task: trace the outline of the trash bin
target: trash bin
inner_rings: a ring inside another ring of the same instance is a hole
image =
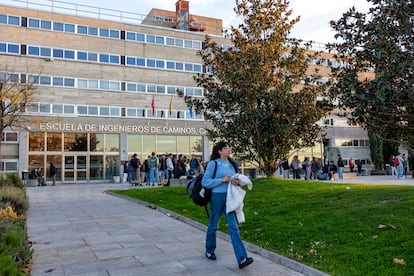
[[[391,171],[390,164],[385,164],[386,175],[391,175]]]
[[[116,183],[120,183],[120,176],[113,176],[113,182]]]
[[[255,168],[251,168],[250,167],[249,172],[250,179],[255,179],[257,176],[257,169]]]
[[[28,171],[24,170],[25,171],[22,171],[21,179],[24,181],[28,179]]]

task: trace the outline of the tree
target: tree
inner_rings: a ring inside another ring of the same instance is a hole
[[[337,43],[328,45],[329,49],[336,52],[336,57],[339,61],[343,61],[345,66],[333,68],[332,76],[336,81],[330,92],[332,97],[338,99],[338,107],[351,109],[353,120],[364,128],[369,128],[375,136],[384,141],[401,144],[413,149],[414,141],[414,92],[413,88],[414,78],[414,31],[414,23],[413,19],[414,9],[414,1],[380,0],[367,0],[373,4],[368,13],[361,13],[352,8],[348,11],[338,20],[330,23],[336,33]]]
[[[290,19],[292,12],[288,6],[289,2],[281,0],[236,0],[235,13],[242,18],[242,23],[237,27],[232,27],[227,36],[231,41],[232,47],[225,49],[207,36],[204,42],[204,48],[198,53],[209,72],[195,76],[196,83],[205,89],[204,97],[185,97],[186,103],[194,109],[196,113],[203,114],[206,120],[212,123],[212,127],[208,129],[208,135],[212,140],[225,139],[229,140],[238,157],[254,161],[269,176],[274,173],[275,160],[287,155],[293,149],[313,145],[319,131],[317,121],[325,114],[324,110],[315,105],[316,97],[324,88],[318,81],[320,77],[315,70],[309,70],[310,52],[306,52],[310,44],[304,44],[303,41],[287,37],[299,18]]]
[[[28,121],[27,116],[24,116],[26,109],[31,102],[31,97],[33,88],[32,84],[20,79],[18,74],[8,73],[0,73],[0,141],[3,141],[3,131],[7,128],[25,127]],[[0,158],[1,156],[1,142],[0,144]]]

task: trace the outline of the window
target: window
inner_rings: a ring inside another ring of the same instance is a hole
[[[5,54],[6,50],[6,43],[0,43],[0,52],[4,52]]]
[[[89,80],[88,83],[88,88],[96,89],[98,88],[98,84],[99,84],[98,80]]]
[[[127,108],[127,117],[136,117],[137,115],[137,110],[134,108]]]
[[[40,50],[40,56],[46,57],[50,57],[51,55],[51,48],[45,48],[41,47]]]
[[[7,51],[8,53],[12,53],[19,54],[19,48],[20,48],[18,44],[13,44],[9,43],[8,45],[7,43]]]
[[[88,35],[95,36],[99,35],[98,34],[98,28],[94,27],[89,27],[88,30]]]
[[[107,89],[105,90],[109,89],[109,81],[105,81],[101,80],[100,83],[100,89]]]
[[[109,115],[109,107],[100,107],[100,115],[107,116]]]
[[[0,24],[7,24],[7,15],[3,14],[0,14]]]
[[[39,47],[31,46],[29,46],[28,49],[28,54],[31,55],[39,56],[40,52],[40,51]]]
[[[184,47],[187,48],[193,48],[193,44],[191,40],[185,40],[184,43]]]
[[[39,106],[39,111],[42,113],[50,113],[51,109],[50,108],[50,104],[42,104],[42,102]]]
[[[156,88],[157,91],[156,92],[161,94],[165,94],[165,86],[161,85],[157,85]]]
[[[110,90],[112,90],[119,91],[120,89],[120,83],[118,82],[112,82],[111,80],[110,85]]]
[[[202,66],[199,64],[194,64],[193,71],[196,72],[202,72]]]
[[[120,108],[118,107],[111,107],[110,110],[110,115],[113,116],[120,116]]]
[[[143,58],[137,58],[136,61],[137,62],[136,65],[139,66],[145,67],[145,59]]]
[[[148,35],[147,33],[146,38],[146,42],[149,43],[155,43],[155,36],[153,35]]]
[[[120,32],[117,30],[110,30],[110,37],[112,38],[119,39],[120,35]]]
[[[179,62],[176,62],[175,66],[176,64],[176,70],[181,70],[182,72],[183,68],[183,63]]]
[[[82,52],[79,51],[77,52],[78,60],[87,60],[87,52]]]
[[[63,51],[64,53],[63,49],[53,49],[53,57],[59,58],[63,58]]]
[[[99,61],[104,63],[108,63],[109,61],[109,55],[105,54],[100,54],[99,57]]]
[[[41,26],[41,29],[51,30],[52,26],[52,25],[51,21],[42,20],[41,23],[40,28]]]
[[[88,81],[85,79],[78,79],[78,88],[88,88],[88,83],[87,85]]]
[[[51,83],[51,78],[48,76],[40,76],[40,84],[43,85],[50,85]]]
[[[78,24],[77,33],[82,34],[87,34],[87,28],[88,30],[87,26],[83,26],[79,25]]]
[[[138,83],[137,86],[137,91],[140,92],[146,92],[146,85],[141,83]]]
[[[155,93],[156,91],[156,85],[152,84],[148,84],[147,87],[147,92],[151,93]]]
[[[167,69],[171,69],[174,70],[175,68],[175,63],[171,61],[167,61]]]
[[[29,18],[28,26],[32,28],[40,28],[40,20],[36,19]]]
[[[126,32],[126,40],[136,40],[136,34],[132,32]]]
[[[193,41],[193,48],[196,49],[201,50],[201,42],[199,41]]]
[[[110,63],[114,64],[118,64],[120,63],[119,60],[119,56],[115,55],[110,55]]]
[[[75,25],[73,24],[64,24],[64,31],[67,32],[71,33],[75,33]]]
[[[154,68],[155,66],[155,60],[153,59],[147,59],[147,67],[150,67]]]
[[[61,104],[53,104],[52,107],[52,113],[56,113],[59,114],[63,113],[63,105]]]
[[[175,39],[175,45],[179,47],[183,47],[183,40],[181,39]]]
[[[127,63],[126,61],[127,65],[136,65],[136,59],[133,57],[127,57]]]
[[[73,105],[64,105],[64,113],[67,114],[74,114],[75,112],[75,106]]]
[[[98,55],[97,53],[89,52],[88,55],[88,61],[96,61],[94,62],[98,61]]]
[[[193,64],[185,63],[185,71],[187,71],[192,72],[193,70]]]
[[[64,58],[67,59],[74,59],[75,57],[75,52],[72,50],[64,50]]]
[[[166,44],[170,46],[174,46],[175,44],[175,39],[173,38],[168,38],[167,36],[166,40]]]
[[[33,75],[29,75],[28,79],[28,83],[33,84],[39,84],[39,76]]]
[[[77,113],[79,114],[86,115],[87,113],[87,106],[78,106],[77,109]]]
[[[56,86],[63,86],[63,78],[61,77],[53,77],[53,85]]]
[[[64,81],[64,86],[69,87],[74,87],[75,85],[75,79],[71,78],[65,78]]]
[[[188,96],[193,96],[194,92],[193,88],[186,88],[186,90],[185,95]]]
[[[127,91],[136,91],[137,89],[137,85],[134,83],[127,83]]]
[[[164,69],[165,67],[165,62],[162,60],[156,60],[156,67],[159,68]]]
[[[109,31],[110,30],[101,28],[100,27],[99,32],[100,37],[109,37]]]
[[[5,132],[3,136],[3,141],[6,142],[18,142],[18,133],[16,132]]]
[[[8,24],[13,25],[20,26],[20,17],[14,16],[9,16],[8,19]]]
[[[64,24],[59,22],[53,22],[53,30],[55,31],[59,31],[63,32],[64,28]]]
[[[194,91],[194,96],[203,96],[203,90],[200,88],[195,88]]]
[[[88,114],[91,115],[98,115],[98,106],[89,106],[88,109]]]
[[[176,87],[174,86],[168,86],[167,89],[167,93],[170,94],[176,94]]]
[[[156,41],[155,39],[156,44],[160,44],[164,45],[165,44],[164,40],[165,42],[165,38],[161,36],[156,36]]]
[[[136,36],[136,40],[140,42],[145,42],[145,35],[140,33],[137,33]]]

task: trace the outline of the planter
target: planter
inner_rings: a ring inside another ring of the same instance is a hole
[[[120,176],[113,176],[113,182],[116,183],[120,183]]]

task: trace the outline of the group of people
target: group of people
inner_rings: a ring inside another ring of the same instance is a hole
[[[405,153],[399,153],[396,156],[392,155],[391,156],[388,164],[391,170],[388,173],[392,175],[392,176],[396,176],[398,179],[402,179],[406,178],[409,168],[409,161],[412,169],[413,168],[414,168],[414,155],[410,156],[410,160],[407,160]],[[411,170],[413,171],[412,177],[414,178],[414,169]]]
[[[282,158],[280,162],[280,166],[284,178],[290,178],[290,173],[292,170],[293,179],[301,179],[302,172],[305,180],[333,180],[337,176],[339,180],[343,180],[343,172],[345,165],[341,155],[338,155],[336,162],[332,160],[328,160],[326,156],[322,159],[314,157],[313,156],[311,160],[309,157],[305,157],[303,163],[299,160],[298,156],[294,156],[291,164],[286,157]],[[350,172],[354,172],[355,164],[352,158],[348,161]],[[356,162],[358,172],[361,173],[362,169],[362,164],[358,159]]]
[[[187,159],[184,155],[180,154],[176,156],[171,153],[167,154],[163,154],[158,158],[155,152],[153,152],[142,162],[137,158],[137,154],[133,154],[132,158],[127,162],[124,163],[124,182],[128,182],[136,186],[148,185],[157,186],[161,185],[170,186],[170,178],[182,178],[180,177],[191,178],[196,177],[199,173],[204,173],[204,162],[199,160],[195,155],[191,155],[191,159]]]
[[[38,186],[46,186],[46,181],[44,176],[43,175],[42,170],[39,166],[39,168],[33,168],[29,175],[29,179],[36,179],[38,183]],[[56,178],[57,170],[55,166],[51,161],[49,164],[49,174],[52,181],[52,186],[55,186],[56,182]]]

